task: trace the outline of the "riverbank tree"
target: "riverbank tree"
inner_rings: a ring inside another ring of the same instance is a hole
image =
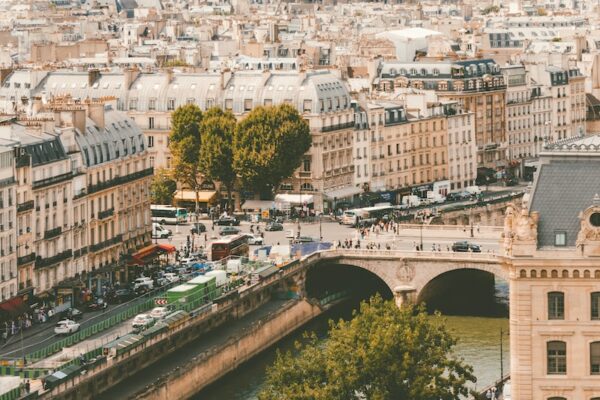
[[[350,321],[330,322],[329,337],[325,342],[319,342],[315,335],[308,335],[303,343],[298,342],[294,352],[278,353],[276,360],[268,370],[266,384],[259,396],[259,400],[349,400],[353,399],[386,400],[410,399],[415,400],[457,400],[471,394],[467,383],[476,381],[472,368],[451,354],[456,341],[444,327],[444,321],[440,315],[429,316],[423,307],[404,307],[400,309],[391,301],[385,301],[376,296],[363,303]]]

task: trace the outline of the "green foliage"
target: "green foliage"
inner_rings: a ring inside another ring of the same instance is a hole
[[[415,400],[430,400],[434,399],[453,400],[467,396],[470,391],[466,386],[467,382],[475,382],[471,367],[451,355],[451,351],[456,342],[444,327],[444,322],[440,315],[428,316],[423,307],[405,307],[399,310],[393,302],[385,302],[378,295],[367,302],[363,302],[358,313],[349,321],[330,322],[329,339],[320,345],[314,335],[307,337],[306,344],[296,343],[296,352],[278,353],[275,363],[268,369],[266,386],[259,396],[259,400],[348,400],[355,399],[388,400],[406,399]]]
[[[486,15],[492,13],[498,13],[500,10],[501,9],[497,6],[488,6],[490,7],[486,7],[481,13],[482,15]]]
[[[273,107],[259,107],[252,110],[245,119],[239,122],[236,128],[233,141],[234,155],[234,168],[241,180],[243,186],[257,190],[262,194],[272,195],[273,191],[283,179],[288,178],[301,163],[303,155],[309,150],[311,143],[311,137],[308,125],[302,118],[295,108],[286,104]]]
[[[172,204],[173,199],[176,188],[176,183],[171,177],[169,173],[163,169],[155,171],[155,175],[153,177],[150,188],[151,196],[151,200],[152,204],[163,204],[168,205]]]
[[[165,67],[185,67],[189,66],[189,64],[183,60],[179,59],[173,59],[175,60],[170,60],[165,63]]]
[[[198,177],[200,172],[199,165],[199,158],[201,142],[199,127],[202,122],[203,115],[199,107],[193,104],[188,104],[177,108],[172,114],[172,127],[169,139],[169,147],[173,157],[172,164],[175,179],[192,189],[197,191],[200,183]]]
[[[230,112],[224,112],[218,108],[212,108],[205,113],[200,129],[202,141],[202,146],[200,149],[200,169],[203,175],[212,181],[220,181],[227,189],[230,200],[231,198],[231,192],[236,179],[236,173],[233,168],[233,151],[232,144],[236,123],[235,116]]]

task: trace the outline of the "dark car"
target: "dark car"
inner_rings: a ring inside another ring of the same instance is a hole
[[[192,228],[191,229],[191,233],[194,234],[199,234],[205,232],[206,232],[206,226],[202,223],[197,222],[195,223],[194,223]]]
[[[241,232],[241,230],[232,226],[224,226],[219,230],[219,234],[222,236],[235,235]]]
[[[87,309],[89,311],[97,311],[106,309],[108,305],[106,301],[102,298],[96,298],[95,300],[88,304]]]
[[[221,217],[217,220],[215,222],[216,225],[221,226],[238,226],[240,223],[240,221],[234,217],[227,216],[225,217]]]
[[[265,228],[266,231],[283,231],[283,225],[280,223],[276,222],[272,222],[272,223],[267,224]]]
[[[462,241],[458,242],[455,242],[452,246],[452,250],[455,252],[481,252],[481,249],[479,245],[467,242],[468,241]]]
[[[135,293],[130,289],[117,289],[113,294],[110,300],[116,303],[122,303],[130,300],[134,298],[135,298]]]
[[[79,320],[83,318],[83,312],[79,310],[76,308],[68,308],[60,313],[59,316],[59,320],[67,319],[74,320]]]

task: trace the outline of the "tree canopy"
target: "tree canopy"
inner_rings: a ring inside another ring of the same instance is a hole
[[[311,143],[311,137],[308,124],[291,105],[284,104],[273,107],[258,107],[254,109],[242,120],[237,124],[233,140],[234,168],[244,187],[257,189],[263,196],[270,196],[282,180],[291,176],[294,170],[299,167],[303,156],[309,150]]]
[[[172,161],[173,177],[178,181],[184,184],[198,193],[200,182],[199,178],[200,170],[200,165],[199,160],[201,141],[200,132],[199,128],[203,118],[203,114],[199,107],[193,104],[188,104],[178,107],[172,114],[171,126],[172,126],[169,138],[169,148],[173,157]]]
[[[406,399],[417,400],[430,400],[434,399],[453,400],[469,394],[467,382],[475,382],[471,367],[451,355],[451,351],[456,342],[445,328],[443,320],[439,314],[428,316],[423,307],[406,307],[399,309],[392,301],[383,301],[378,295],[367,302],[363,302],[351,321],[330,322],[329,339],[319,344],[315,335],[309,335],[304,343],[296,343],[296,352],[278,353],[276,360],[268,370],[266,384],[259,396],[259,400],[349,400],[353,399],[388,400]]]
[[[203,120],[200,126],[200,132],[202,140],[202,145],[200,149],[200,170],[204,176],[212,181],[219,181],[226,187],[230,201],[231,195],[236,179],[236,172],[233,167],[233,150],[232,145],[236,122],[235,116],[229,111],[225,112],[218,108],[212,108],[205,113]]]
[[[172,204],[173,199],[176,189],[176,183],[171,177],[169,173],[163,169],[160,169],[155,172],[150,186],[151,202],[154,204],[164,204],[168,205]]]

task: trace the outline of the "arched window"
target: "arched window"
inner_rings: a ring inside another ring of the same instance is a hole
[[[421,74],[422,76],[426,76],[427,74],[427,70],[424,68],[421,69]]]
[[[542,270],[541,273],[541,277],[543,278],[547,278],[547,272],[546,270]]]
[[[310,183],[303,183],[301,186],[301,190],[304,191],[314,191],[314,188],[312,184]]]
[[[548,302],[548,320],[560,320],[564,319],[564,292],[549,292],[547,296]]]
[[[525,278],[527,277],[526,270],[522,269],[521,271],[520,269],[520,278]]]
[[[417,75],[417,70],[416,68],[412,68],[410,72],[412,76],[413,75]]]
[[[600,375],[600,341],[590,343],[590,375]]]
[[[590,296],[591,300],[591,319],[594,320],[600,320],[600,292],[592,292]]]
[[[547,344],[547,374],[551,375],[556,374],[566,374],[567,369],[566,360],[566,343],[563,341],[548,341]]]
[[[563,270],[562,273],[562,278],[568,278],[569,276],[568,270]]]
[[[531,270],[530,274],[532,278],[536,278],[537,276],[537,271],[535,270]]]

